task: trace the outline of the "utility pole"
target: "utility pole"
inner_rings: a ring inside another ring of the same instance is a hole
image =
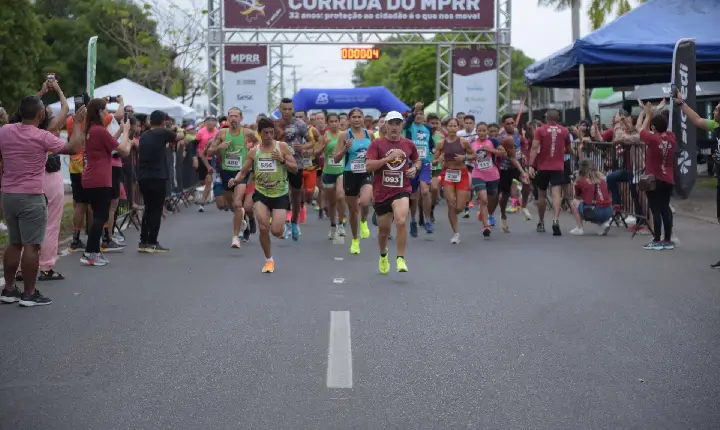
[[[298,82],[299,80],[297,76],[297,66],[293,64],[292,69],[293,91],[293,94],[297,94],[298,90]]]

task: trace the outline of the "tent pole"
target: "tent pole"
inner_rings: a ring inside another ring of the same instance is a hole
[[[579,75],[580,97],[580,117],[581,121],[586,119],[586,114],[585,110],[586,102],[586,96],[585,75],[584,64],[579,64]]]
[[[528,115],[528,121],[531,122],[533,121],[533,102],[532,91],[532,87],[528,87],[527,91],[528,91],[527,101]]]

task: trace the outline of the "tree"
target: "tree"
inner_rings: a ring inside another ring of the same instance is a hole
[[[598,29],[604,25],[607,18],[620,16],[629,11],[633,8],[633,3],[639,4],[647,2],[644,0],[614,0],[590,0],[590,6],[588,10],[588,14],[593,30]],[[538,0],[538,5],[542,7],[551,7],[558,11],[573,10],[572,21],[572,29],[573,41],[579,38],[580,30],[580,11],[582,7],[582,0]]]
[[[20,100],[24,95],[37,93],[43,81],[38,65],[40,59],[46,51],[46,47],[43,41],[43,27],[35,12],[34,6],[27,0],[12,0],[9,5],[5,5],[0,8],[0,50],[0,75],[2,79],[0,86],[0,100],[10,114],[16,110]]]

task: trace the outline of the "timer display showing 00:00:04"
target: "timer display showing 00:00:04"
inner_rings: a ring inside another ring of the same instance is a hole
[[[347,60],[374,60],[379,59],[380,55],[379,49],[375,48],[341,48],[341,58]]]

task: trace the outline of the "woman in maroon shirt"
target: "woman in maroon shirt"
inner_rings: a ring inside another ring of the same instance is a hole
[[[86,141],[83,154],[84,158],[84,169],[82,173],[82,184],[87,196],[93,212],[93,220],[89,229],[86,249],[81,258],[81,264],[95,266],[104,266],[109,262],[101,253],[100,242],[104,224],[108,221],[112,194],[112,168],[111,163],[113,150],[121,156],[128,156],[131,148],[129,136],[130,126],[129,120],[123,123],[122,143],[120,145],[107,130],[104,124],[104,119],[108,116],[106,99],[93,99],[87,105]]]
[[[609,192],[605,176],[600,172],[595,164],[592,160],[585,159],[579,163],[578,178],[575,184],[575,200],[572,201],[571,209],[576,221],[576,227],[569,233],[573,235],[584,235],[583,221],[601,225],[600,235],[606,235],[610,229],[610,221],[612,217],[611,196]]]
[[[640,138],[646,146],[646,160],[645,175],[654,177],[655,186],[653,190],[646,193],[649,207],[653,217],[654,231],[654,240],[644,247],[646,249],[653,250],[674,249],[674,244],[671,239],[672,235],[672,215],[670,207],[670,199],[674,185],[674,168],[676,137],[672,132],[667,131],[668,121],[664,115],[653,115],[652,107],[649,103],[646,107],[646,114],[650,121],[646,122],[646,128],[641,131]],[[664,240],[661,240],[661,233],[664,225]],[[652,132],[647,129],[651,125]]]

